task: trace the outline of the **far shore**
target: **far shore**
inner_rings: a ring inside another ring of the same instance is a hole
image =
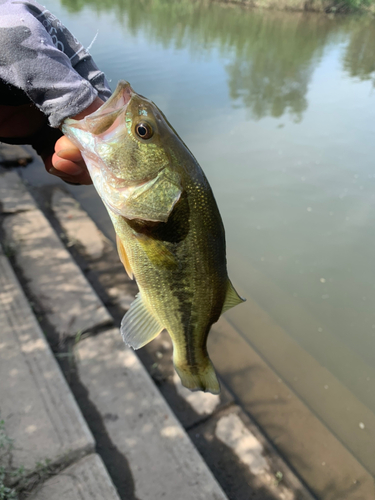
[[[367,3],[366,0],[346,0],[340,1],[334,0],[328,1],[330,0],[215,0],[215,1],[232,5],[238,5],[251,8],[260,8],[272,10],[277,10],[301,12],[316,12],[332,14],[341,14],[366,13],[375,14],[375,0],[371,0]]]

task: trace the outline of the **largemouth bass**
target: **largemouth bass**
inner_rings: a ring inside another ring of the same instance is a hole
[[[119,256],[130,278],[135,278],[140,291],[121,322],[121,333],[126,344],[137,350],[151,341],[165,328],[172,339],[174,366],[184,386],[192,390],[202,390],[216,394],[220,393],[220,386],[207,351],[206,342],[211,325],[218,320],[223,312],[243,301],[232,286],[227,273],[224,229],[217,205],[206,177],[192,154],[154,103],[133,91],[129,83],[120,81],[113,96],[95,112],[79,121],[67,119],[62,130],[81,150],[95,187],[104,202],[116,231]]]

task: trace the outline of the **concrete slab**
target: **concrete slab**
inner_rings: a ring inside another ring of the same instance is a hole
[[[198,448],[217,477],[230,498],[237,500],[247,500],[251,498],[255,500],[312,500],[313,497],[284,463],[251,420],[242,411],[238,406],[232,406],[209,419],[189,432],[191,438]]]
[[[21,211],[31,210],[36,208],[35,203],[22,181],[16,172],[10,171],[8,172],[0,173],[0,213],[15,213]]]
[[[82,384],[86,387],[90,401],[102,415],[107,416],[104,420],[106,432],[118,450],[128,461],[133,478],[135,491],[132,497],[147,500],[151,499],[180,500],[226,500],[225,495],[172,412],[160,395],[135,353],[124,345],[118,329],[112,329],[93,337],[86,338],[77,344],[76,349],[78,375]]]
[[[32,157],[25,147],[18,145],[13,145],[2,143],[0,143],[0,164],[6,166],[24,166],[32,161]]]
[[[51,205],[54,215],[65,233],[70,245],[74,245],[77,250],[88,265],[88,271],[87,276],[94,282],[98,282],[100,288],[104,289],[107,296],[103,300],[108,299],[122,314],[128,310],[138,290],[136,282],[129,279],[120,260],[114,244],[105,237],[85,211],[73,197],[59,188],[55,188],[51,197]]]
[[[28,500],[120,500],[118,495],[100,457],[95,453],[84,458],[79,461],[45,482],[28,496]]]
[[[83,455],[94,450],[94,440],[68,387],[55,360],[5,255],[0,250],[0,401],[1,417],[5,422],[5,428],[9,437],[14,440],[11,463],[14,468],[23,466],[31,471],[35,469],[36,463],[51,459],[51,464],[58,463]]]
[[[67,251],[40,210],[34,210],[15,214],[4,218],[3,227],[7,244],[13,248],[17,265],[27,281],[30,292],[45,314],[48,321],[54,328],[61,338],[68,336],[74,336],[79,332],[86,331],[104,325],[112,323],[112,319],[95,292]]]
[[[215,434],[217,438],[233,450],[236,455],[241,462],[248,466],[250,473],[257,475],[268,475],[270,468],[263,454],[264,449],[262,445],[252,432],[247,428],[239,417],[231,411],[226,415],[219,418],[216,425]]]
[[[79,203],[61,189],[54,188],[51,199],[51,207],[56,217],[71,243],[80,245],[87,256],[92,259],[97,259],[102,256],[104,248],[104,236],[97,228],[93,221],[89,218],[86,212],[81,208]]]

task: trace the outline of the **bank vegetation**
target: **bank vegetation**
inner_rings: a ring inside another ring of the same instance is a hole
[[[336,13],[342,14],[353,13],[370,13],[375,14],[375,0],[217,0],[221,2],[233,4],[239,4],[243,6],[264,8],[278,10],[303,11],[317,12]]]

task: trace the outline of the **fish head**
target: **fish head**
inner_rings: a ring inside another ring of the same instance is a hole
[[[147,191],[146,187],[156,179],[166,169],[171,172],[169,176],[172,180],[171,198],[172,208],[178,200],[181,192],[177,176],[173,172],[173,150],[180,140],[162,113],[153,102],[135,92],[128,82],[121,81],[110,99],[96,111],[81,120],[66,119],[61,130],[81,151],[96,189],[106,205],[116,213],[130,218],[134,218],[129,210],[129,200],[136,193]]]

